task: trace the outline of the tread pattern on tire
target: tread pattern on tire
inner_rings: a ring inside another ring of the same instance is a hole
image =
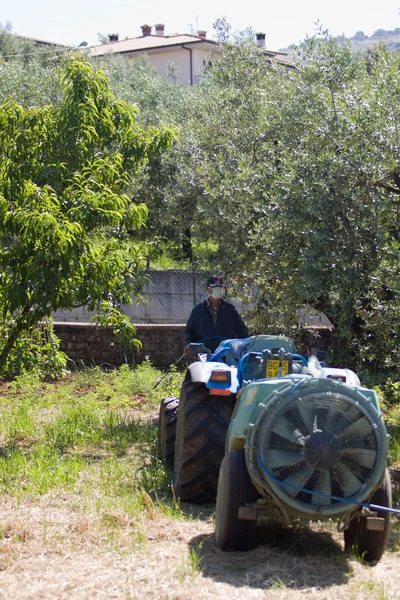
[[[174,397],[164,398],[161,400],[159,414],[159,429],[158,436],[160,456],[166,463],[169,467],[173,468],[174,459],[176,432],[177,418],[179,403],[179,399]]]
[[[345,549],[348,551],[356,551],[359,556],[368,564],[373,565],[379,561],[386,549],[390,524],[390,512],[381,510],[377,510],[377,516],[385,519],[385,529],[381,532],[367,530],[366,525],[366,517],[356,517],[352,520],[348,529],[344,531]],[[384,479],[370,499],[369,503],[385,507],[390,508],[392,504],[392,495],[390,475],[386,468]]]
[[[208,389],[203,383],[195,383],[188,381],[182,385],[178,414],[175,450],[174,475],[174,487],[176,495],[183,501],[198,503],[205,503],[215,501],[220,466],[225,452],[225,441],[230,419],[236,397],[210,396]]]

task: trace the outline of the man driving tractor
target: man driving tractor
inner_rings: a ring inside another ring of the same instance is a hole
[[[195,342],[204,341],[204,345],[212,351],[213,353],[220,343],[222,339],[245,338],[249,337],[249,331],[234,305],[223,299],[226,291],[225,285],[220,275],[211,275],[208,279],[206,285],[206,297],[204,301],[196,305],[192,310],[186,325],[184,334],[185,352],[189,350],[189,344]]]

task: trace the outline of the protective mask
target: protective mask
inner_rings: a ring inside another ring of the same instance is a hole
[[[220,299],[224,296],[225,292],[225,290],[224,288],[220,286],[216,286],[215,288],[214,286],[211,296],[215,299]]]

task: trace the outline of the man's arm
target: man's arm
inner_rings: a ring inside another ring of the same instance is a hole
[[[184,340],[185,348],[189,344],[195,341],[195,328],[194,309],[192,309],[184,331]]]

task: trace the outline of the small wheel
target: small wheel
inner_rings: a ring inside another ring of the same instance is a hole
[[[352,520],[348,529],[344,531],[345,550],[357,553],[367,564],[373,565],[377,563],[381,558],[386,548],[388,538],[390,523],[390,512],[381,510],[377,510],[377,516],[384,519],[384,527],[382,531],[372,531],[367,529],[367,522],[366,517],[354,517]],[[388,470],[386,469],[383,481],[370,499],[369,503],[388,508],[392,507],[392,495],[390,475]]]
[[[161,457],[170,468],[173,467],[175,448],[176,429],[179,399],[174,397],[164,398],[161,401],[159,413],[159,429],[158,433],[159,451]]]
[[[244,450],[231,450],[223,459],[219,475],[216,506],[216,545],[223,550],[247,550],[256,545],[256,535],[257,523],[253,521],[238,520],[238,511],[241,506],[255,502],[259,498],[259,494],[253,485],[249,476],[245,460]]]

